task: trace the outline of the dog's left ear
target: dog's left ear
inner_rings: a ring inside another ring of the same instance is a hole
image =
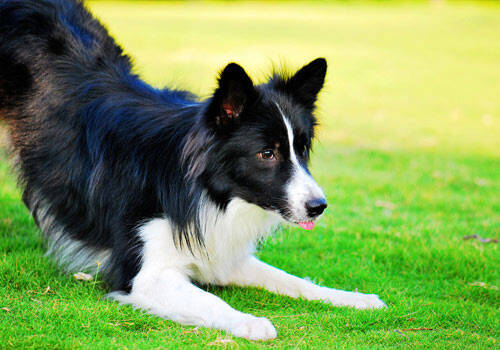
[[[257,94],[252,81],[242,67],[235,63],[229,63],[221,73],[218,82],[218,88],[216,89],[209,107],[208,114],[208,123],[216,127],[220,127],[228,125],[238,120],[246,107],[255,101]]]
[[[313,110],[319,92],[322,88],[324,84],[327,67],[327,61],[323,58],[317,58],[300,69],[297,73],[287,80],[279,82],[277,88],[290,95],[299,103],[308,109]]]

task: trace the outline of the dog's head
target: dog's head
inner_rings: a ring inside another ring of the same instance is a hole
[[[302,68],[292,76],[275,75],[265,84],[255,86],[241,66],[231,63],[221,72],[217,88],[205,112],[204,119],[205,125],[214,135],[211,149],[207,156],[203,181],[211,196],[219,203],[226,203],[232,198],[237,197],[280,215],[286,221],[297,224],[306,229],[312,229],[315,221],[323,212],[327,205],[323,191],[313,179],[308,169],[309,158],[316,120],[313,114],[317,95],[323,86],[327,67],[325,59],[318,58]]]

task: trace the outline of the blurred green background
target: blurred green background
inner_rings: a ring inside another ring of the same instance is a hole
[[[327,83],[320,102],[320,119],[323,125],[320,139],[324,142],[390,150],[407,149],[500,156],[500,19],[500,7],[488,3],[402,2],[377,2],[345,3],[341,2],[277,3],[198,3],[130,2],[122,6],[118,3],[89,2],[91,8],[108,26],[117,39],[136,60],[137,70],[147,81],[157,86],[176,84],[204,96],[208,95],[214,86],[216,72],[229,62],[235,61],[243,65],[251,75],[263,81],[272,66],[285,64],[292,69],[297,68],[316,57],[326,57],[329,64]]]

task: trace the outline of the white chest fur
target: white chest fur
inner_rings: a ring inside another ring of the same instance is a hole
[[[144,244],[142,259],[142,271],[173,269],[178,270],[195,280],[204,283],[225,284],[227,277],[241,261],[253,254],[256,242],[267,235],[281,220],[278,215],[261,209],[240,199],[234,199],[228,205],[225,211],[221,212],[213,203],[207,200],[202,205],[200,213],[201,224],[204,229],[204,247],[199,247],[195,245],[192,253],[186,248],[180,249],[174,245],[171,226],[168,219],[153,219],[140,228],[140,234]]]

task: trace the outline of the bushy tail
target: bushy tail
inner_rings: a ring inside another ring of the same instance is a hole
[[[96,70],[102,73],[107,68],[130,70],[130,60],[108,34],[106,29],[87,11],[80,0],[0,0],[0,119],[8,119],[22,116],[19,107],[28,103],[31,96],[49,89],[57,89],[59,84],[53,82],[62,74],[71,74],[75,81],[81,79],[86,75],[95,75]]]
[[[11,54],[3,52],[0,55],[0,119],[8,119],[15,116],[14,110],[22,104],[21,100],[29,92],[30,88],[33,84],[33,78],[28,68],[24,64],[17,62]]]
[[[54,20],[50,15],[53,10],[53,6],[43,1],[0,0],[0,118],[4,119],[15,116],[13,109],[21,104],[22,99],[27,95],[34,83],[32,68],[36,65],[35,59],[39,59],[44,42],[44,38],[49,30],[50,22]]]

